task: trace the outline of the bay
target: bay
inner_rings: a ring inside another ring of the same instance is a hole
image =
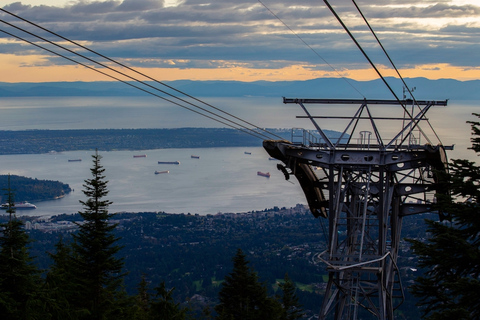
[[[286,181],[282,173],[276,170],[276,161],[269,160],[263,148],[236,148],[169,149],[164,149],[141,151],[124,151],[100,152],[110,193],[106,198],[111,201],[110,212],[153,212],[213,214],[220,212],[245,212],[276,207],[290,207],[300,203],[306,204],[305,198],[298,183]],[[82,209],[79,200],[86,200],[81,190],[84,180],[90,178],[91,159],[92,151],[76,151],[51,154],[17,155],[0,156],[1,169],[0,174],[15,174],[39,179],[58,180],[68,184],[75,190],[61,199],[35,203],[38,209],[29,211],[18,211],[23,215],[50,216],[65,213],[75,213]],[[158,161],[179,161],[180,165],[158,164]],[[257,171],[270,172],[270,179],[257,175]],[[155,171],[169,171],[169,173],[155,174]],[[141,154],[147,155],[140,158],[132,157]],[[74,159],[80,159],[83,161],[68,162]],[[201,157],[195,160],[192,155]]]

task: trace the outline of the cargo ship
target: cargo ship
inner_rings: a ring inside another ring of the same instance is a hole
[[[192,155],[191,154],[191,158],[196,159],[200,159],[200,156]]]
[[[173,164],[178,165],[181,163],[178,161],[158,161],[158,164]]]
[[[244,154],[249,155],[251,155],[251,152],[245,151]]]
[[[69,159],[68,162],[78,162],[82,161],[82,159]]]
[[[36,209],[36,206],[26,201],[24,202],[15,203],[13,209],[19,210],[23,210]],[[6,203],[2,204],[1,204],[0,208],[4,210],[8,209],[8,204]]]
[[[270,177],[270,173],[268,172],[264,173],[259,171],[258,170],[257,175],[269,178]]]
[[[169,173],[169,171],[167,170],[163,171],[155,171],[155,174],[162,174]]]
[[[146,154],[142,154],[140,155],[133,155],[133,158],[144,158],[148,156]]]

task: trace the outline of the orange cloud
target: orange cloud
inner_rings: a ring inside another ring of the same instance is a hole
[[[205,68],[191,69],[177,68],[137,68],[137,70],[161,81],[168,81],[184,79],[195,80],[233,80],[249,82],[260,80],[271,81],[304,80],[325,77],[337,77],[342,76],[358,80],[369,80],[379,78],[373,69],[362,69],[337,72],[333,71],[315,70],[307,66],[297,65],[278,69],[256,69],[244,67],[220,68]],[[28,56],[0,55],[0,82],[44,82],[67,81],[113,81],[113,79],[89,69],[78,65],[50,66],[45,65],[45,59],[41,56]],[[400,70],[403,77],[425,77],[431,79],[450,78],[460,80],[467,80],[480,79],[480,68],[469,68],[457,67],[446,64],[422,65],[413,68]],[[383,76],[397,76],[392,69],[381,70]],[[139,75],[133,75],[137,78],[145,81]],[[130,79],[116,75],[124,80]],[[112,73],[106,69],[106,73]]]

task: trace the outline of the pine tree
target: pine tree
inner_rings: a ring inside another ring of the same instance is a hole
[[[30,241],[23,227],[24,223],[15,216],[14,197],[10,187],[10,181],[8,178],[7,201],[7,209],[6,211],[9,215],[9,222],[0,224],[1,235],[0,236],[0,314],[2,319],[26,319],[42,316],[42,304],[40,290],[41,279],[39,275],[39,271],[32,263],[33,259],[30,257],[27,246]]]
[[[451,194],[439,198],[439,208],[446,213],[446,219],[442,222],[427,220],[429,237],[426,242],[411,240],[413,250],[419,256],[419,266],[425,270],[424,274],[417,278],[412,288],[415,295],[421,298],[418,304],[424,308],[424,318],[433,320],[446,319],[480,319],[480,175],[480,168],[473,162],[466,160],[453,160],[450,164],[448,180],[450,181]],[[473,144],[472,149],[478,153],[480,152],[480,122],[469,122],[472,126],[473,136],[472,140]]]
[[[173,298],[173,294],[174,288],[167,290],[164,281],[162,281],[159,286],[155,288],[156,292],[155,296],[152,300],[150,304],[150,319],[155,320],[186,320],[186,309],[181,307],[179,303],[175,303]]]
[[[258,279],[258,275],[248,266],[248,262],[245,255],[241,249],[238,249],[233,259],[233,269],[231,273],[226,276],[219,294],[219,303],[215,308],[218,315],[217,319],[250,320],[258,320],[277,319],[280,308],[279,303],[274,299],[267,296],[267,289],[265,285],[260,283]]]
[[[51,314],[53,319],[68,319],[75,320],[81,318],[82,314],[88,314],[87,309],[81,310],[74,309],[75,303],[71,303],[76,300],[76,295],[78,291],[78,285],[74,280],[72,252],[71,246],[64,243],[62,237],[55,246],[57,252],[53,253],[48,253],[53,262],[47,273],[45,281],[45,288],[48,298],[46,306],[47,310]]]
[[[148,284],[146,280],[145,275],[142,275],[141,281],[138,286],[138,295],[137,293],[134,309],[134,320],[147,320],[151,318],[149,318],[150,308],[150,295],[148,291]]]
[[[124,306],[119,302],[125,295],[121,287],[124,275],[122,271],[123,265],[123,259],[115,257],[122,248],[115,243],[119,240],[113,233],[116,226],[108,221],[115,215],[108,212],[108,207],[112,202],[103,198],[108,195],[107,182],[103,174],[105,170],[100,163],[101,157],[96,150],[93,156],[93,166],[91,170],[92,178],[85,180],[83,193],[87,196],[87,201],[80,201],[84,208],[80,213],[84,222],[79,224],[79,232],[73,236],[74,240],[72,245],[73,271],[77,287],[75,302],[79,310],[88,310],[88,319],[101,319],[117,317],[122,317]]]
[[[295,283],[289,278],[288,274],[285,273],[284,282],[279,285],[282,291],[282,295],[279,298],[282,305],[282,311],[280,319],[283,320],[290,320],[299,319],[303,317],[304,313],[301,308],[301,305],[299,304],[299,300],[295,293],[296,289]]]

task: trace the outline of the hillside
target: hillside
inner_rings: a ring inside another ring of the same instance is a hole
[[[221,281],[231,271],[232,265],[231,259],[239,247],[246,253],[251,265],[259,275],[261,281],[266,283],[271,293],[277,288],[277,284],[287,273],[298,286],[297,294],[304,308],[310,316],[318,312],[322,302],[328,276],[326,265],[313,258],[314,254],[325,250],[326,238],[324,231],[326,221],[322,218],[316,220],[304,206],[298,205],[294,208],[275,208],[246,213],[209,215],[205,216],[194,215],[155,213],[124,213],[116,215],[114,222],[118,223],[115,233],[120,239],[119,243],[124,247],[119,254],[125,258],[125,271],[129,272],[124,282],[128,293],[135,294],[143,273],[151,284],[155,285],[164,280],[168,287],[175,288],[175,301],[190,301],[189,306],[202,308],[216,303]],[[36,226],[29,231],[30,237],[34,240],[31,251],[39,268],[47,268],[50,263],[49,257],[45,252],[53,252],[55,243],[61,238],[67,242],[71,241],[70,234],[76,227],[70,222],[82,220],[78,215],[59,215],[48,222],[30,221]],[[417,262],[411,251],[408,243],[401,241],[399,263],[402,279],[405,284],[410,284],[418,274],[415,270]],[[435,214],[422,214],[407,217],[404,221],[402,237],[420,239],[425,236],[425,226],[423,220],[427,218],[436,219]],[[419,319],[419,310],[415,305],[416,301],[406,289],[406,302],[397,311],[397,319]]]
[[[52,200],[60,198],[71,191],[71,189],[69,185],[58,181],[42,180],[30,178],[14,175],[10,175],[10,188],[14,195],[16,202],[25,201]],[[8,188],[8,175],[0,175],[0,188],[3,192],[0,196],[0,201],[4,202]]]

